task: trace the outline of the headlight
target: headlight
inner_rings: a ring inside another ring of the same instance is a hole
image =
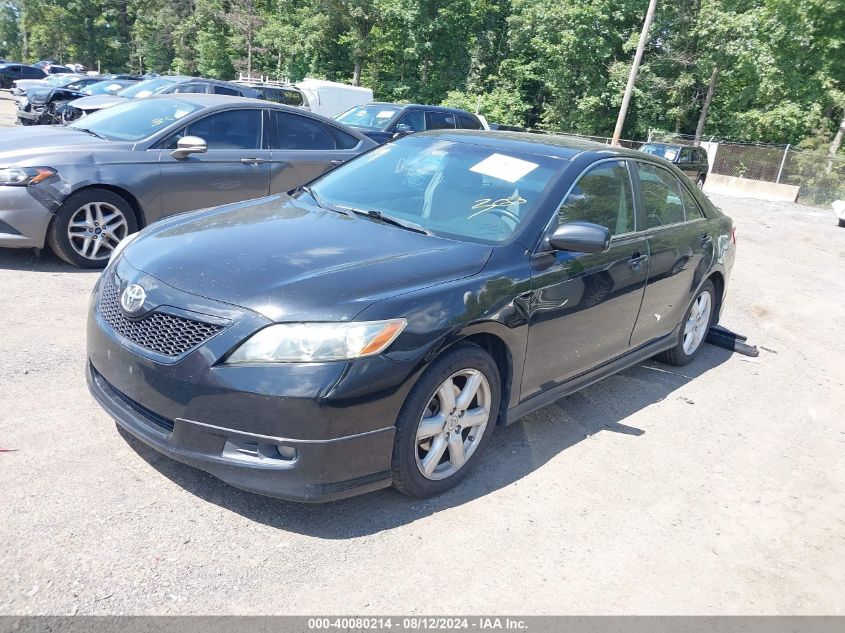
[[[6,168],[0,168],[0,185],[9,186],[25,186],[38,183],[56,174],[56,171],[48,167],[8,167]]]
[[[385,350],[403,330],[407,323],[405,318],[381,321],[332,323],[296,323],[271,325],[259,331],[239,346],[226,362],[230,364],[262,362],[315,362],[345,360],[375,355]]]

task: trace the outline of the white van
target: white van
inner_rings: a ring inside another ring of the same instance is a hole
[[[303,95],[305,99],[304,106],[313,112],[331,118],[355,106],[373,102],[373,93],[371,89],[323,80],[307,78],[293,84]]]

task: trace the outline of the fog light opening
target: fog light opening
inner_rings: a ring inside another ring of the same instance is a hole
[[[295,461],[297,457],[297,450],[293,447],[282,445],[277,445],[276,448],[278,456],[282,459],[288,461]]]

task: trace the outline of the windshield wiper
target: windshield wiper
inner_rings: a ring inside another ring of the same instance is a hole
[[[90,129],[82,127],[73,127],[73,129],[83,132],[90,135],[103,140],[109,140],[103,136],[97,133]]]
[[[295,190],[302,191],[308,194],[313,198],[317,205],[320,208],[337,212],[349,216],[350,214],[343,208],[333,207],[335,206],[327,204],[309,185],[302,185]]]
[[[349,207],[341,207],[357,214],[366,216],[378,221],[407,230],[431,236],[432,234],[429,230],[418,224],[386,215],[379,211],[373,210],[365,210]]]

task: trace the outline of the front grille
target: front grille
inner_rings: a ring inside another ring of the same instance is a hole
[[[119,303],[119,286],[115,283],[116,277],[110,275],[104,280],[99,303],[99,310],[103,318],[115,331],[143,348],[168,357],[177,357],[205,342],[221,330],[223,326],[204,322],[158,311],[154,311],[138,319],[130,319],[123,312]]]

